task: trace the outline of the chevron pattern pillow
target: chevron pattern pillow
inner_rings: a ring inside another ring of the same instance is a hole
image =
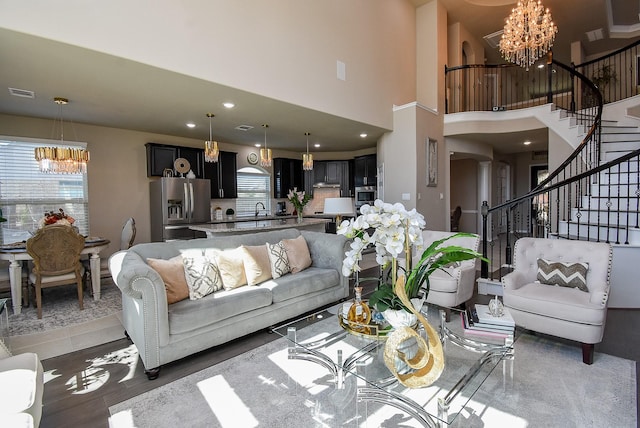
[[[537,279],[540,283],[550,285],[555,285],[572,288],[577,288],[582,291],[588,292],[586,281],[588,267],[588,263],[580,262],[555,262],[543,259],[537,259],[538,268],[537,275]]]

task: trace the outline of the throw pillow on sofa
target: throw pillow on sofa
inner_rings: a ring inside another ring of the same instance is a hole
[[[220,270],[220,274],[222,278],[223,285],[225,290],[230,290],[247,284],[247,278],[245,272],[243,258],[243,251],[241,247],[238,248],[227,250],[217,252],[216,256],[217,264]]]
[[[189,290],[184,273],[182,256],[179,255],[168,260],[160,259],[148,258],[147,263],[151,268],[158,272],[162,279],[165,285],[165,289],[167,297],[167,303],[170,304],[189,298]]]
[[[265,245],[255,246],[245,246],[241,246],[243,254],[244,269],[248,285],[255,285],[272,278],[269,258],[267,249]]]
[[[291,273],[294,274],[303,270],[311,266],[312,262],[309,250],[304,236],[301,235],[294,239],[283,239],[282,242],[285,248],[285,249],[289,263]]]
[[[223,288],[223,283],[218,266],[216,262],[216,254],[214,250],[210,249],[191,249],[182,251],[183,267],[184,273],[189,290],[189,296],[190,300],[196,300]]]
[[[266,243],[266,247],[268,252],[270,263],[272,278],[276,279],[290,272],[290,267],[288,257],[283,243],[281,241],[275,244]]]
[[[586,278],[588,270],[588,263],[580,262],[556,262],[543,259],[537,259],[538,270],[537,271],[537,279],[540,283],[548,285],[557,285],[562,287],[577,288],[582,291],[587,292]]]

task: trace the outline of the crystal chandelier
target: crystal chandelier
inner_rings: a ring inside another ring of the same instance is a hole
[[[212,119],[215,115],[211,113],[207,113],[206,115],[209,119],[209,140],[205,141],[205,162],[218,162],[219,154],[218,142],[212,140],[212,127],[211,123]]]
[[[313,170],[313,155],[309,153],[309,137],[310,133],[309,132],[305,132],[306,140],[306,154],[303,154],[303,161],[302,163],[304,172],[305,171],[309,171]]]
[[[526,70],[548,51],[552,47],[555,36],[558,30],[557,26],[553,23],[549,9],[545,9],[540,0],[520,0],[512,11],[505,24],[502,37],[499,44],[500,51],[505,60],[526,68]]]
[[[272,150],[267,148],[267,128],[270,126],[267,124],[263,124],[262,126],[264,129],[264,147],[260,149],[260,165],[263,167],[272,167]]]
[[[34,149],[34,156],[39,165],[40,171],[44,173],[65,174],[84,174],[87,170],[87,164],[90,158],[88,151],[82,148],[74,147],[64,147],[64,126],[61,111],[62,106],[68,104],[68,99],[60,97],[55,97],[54,101],[58,106],[61,128],[61,137],[60,139],[62,146],[52,147],[38,147]]]

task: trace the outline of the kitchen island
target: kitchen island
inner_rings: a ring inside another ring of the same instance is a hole
[[[233,222],[202,224],[190,225],[189,228],[196,231],[205,232],[208,238],[223,235],[253,233],[257,231],[261,231],[290,228],[302,229],[323,232],[325,232],[325,225],[331,220],[316,218],[305,218],[300,222],[295,218],[268,219],[260,218],[255,219],[237,220]]]

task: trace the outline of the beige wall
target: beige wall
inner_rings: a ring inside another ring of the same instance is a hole
[[[391,107],[416,100],[416,29],[415,8],[410,0],[325,0],[321,1],[263,0],[179,2],[168,0],[159,0],[153,3],[116,0],[105,2],[57,2],[35,0],[27,2],[12,2],[11,7],[4,7],[0,16],[0,27],[31,34],[98,51],[325,112],[390,129],[393,120]],[[337,60],[346,64],[346,80],[337,79]]]

